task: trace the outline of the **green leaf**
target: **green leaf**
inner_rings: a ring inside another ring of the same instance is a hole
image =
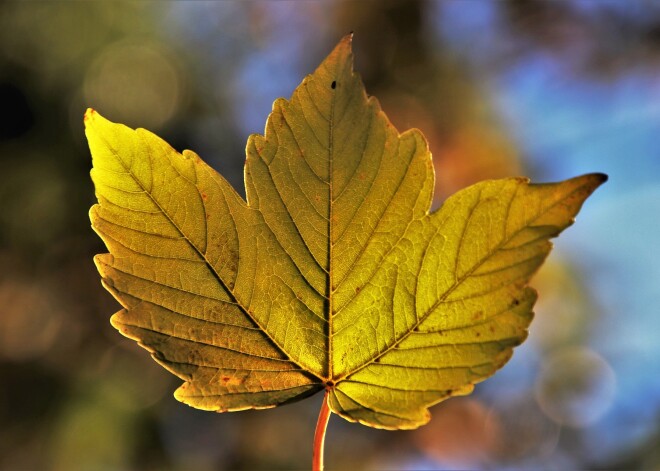
[[[558,183],[534,185],[521,177],[479,183],[453,195],[435,213],[429,213],[434,183],[432,161],[425,138],[418,129],[399,134],[352,70],[351,38],[345,38],[312,75],[305,78],[290,100],[277,99],[263,135],[249,136],[245,169],[246,203],[225,180],[190,150],[180,154],[152,133],[109,122],[91,109],[86,114],[87,135],[93,158],[92,175],[99,203],[91,209],[91,223],[110,251],[95,258],[105,286],[125,308],[112,317],[112,324],[123,334],[138,341],[162,365],[185,381],[174,396],[195,408],[222,411],[271,407],[328,389],[330,409],[348,420],[387,429],[414,428],[429,420],[428,407],[451,396],[470,393],[474,384],[493,374],[526,337],[536,293],[526,284],[551,250],[550,239],[572,223],[583,202],[607,177],[601,174],[586,175]]]

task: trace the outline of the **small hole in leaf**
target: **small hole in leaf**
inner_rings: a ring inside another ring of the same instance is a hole
[[[334,385],[334,381],[330,380],[329,379],[326,383],[326,386],[331,387],[335,386]]]
[[[335,89],[337,84],[336,81],[333,81],[331,84],[331,88],[334,89]]]

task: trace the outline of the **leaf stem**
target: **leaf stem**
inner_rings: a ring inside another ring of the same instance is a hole
[[[313,450],[313,460],[312,471],[323,471],[324,467],[324,444],[327,427],[330,417],[331,411],[328,405],[328,400],[329,390],[326,389],[319,415],[315,432]]]

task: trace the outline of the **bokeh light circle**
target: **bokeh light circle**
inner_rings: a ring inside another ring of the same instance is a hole
[[[112,120],[151,129],[158,129],[168,122],[180,108],[184,89],[181,69],[170,54],[161,47],[147,44],[138,44],[131,42],[120,42],[108,46],[92,64],[87,71],[84,83],[85,106],[97,109]]]
[[[613,370],[605,359],[595,352],[585,347],[566,347],[551,355],[544,366],[536,383],[535,390],[535,397],[542,411],[551,419],[559,424],[574,427],[585,427],[595,422],[607,412],[612,404],[616,389],[616,378]]]

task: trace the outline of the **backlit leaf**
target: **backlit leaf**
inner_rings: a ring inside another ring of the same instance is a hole
[[[246,201],[219,175],[190,150],[180,154],[152,133],[109,122],[91,109],[86,114],[87,135],[93,158],[92,175],[99,203],[91,209],[92,224],[110,251],[95,258],[105,286],[125,308],[112,317],[112,325],[150,351],[155,360],[185,381],[175,394],[178,399],[196,408],[221,411],[271,407],[328,389],[331,410],[349,420],[380,428],[414,428],[429,420],[428,407],[450,396],[470,393],[474,384],[493,374],[526,337],[536,293],[526,284],[551,250],[549,240],[570,225],[584,201],[607,177],[595,173],[553,184],[531,184],[524,177],[482,182],[454,194],[435,213],[429,213],[435,176],[424,136],[416,129],[399,134],[352,70],[351,39],[347,36],[312,75],[305,78],[290,100],[276,100],[264,134],[249,137],[245,170]]]

